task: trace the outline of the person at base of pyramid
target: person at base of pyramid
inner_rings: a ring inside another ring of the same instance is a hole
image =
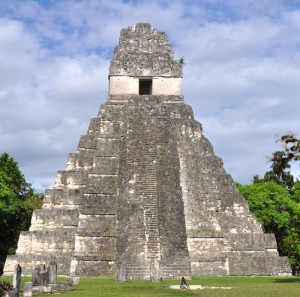
[[[184,276],[182,276],[180,285],[180,289],[190,289],[190,288]]]

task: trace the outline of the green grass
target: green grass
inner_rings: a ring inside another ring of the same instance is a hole
[[[189,285],[216,286],[232,287],[232,290],[212,289],[200,290],[196,291],[184,290],[170,290],[169,286],[175,284],[179,284],[179,280],[167,280],[157,283],[141,280],[129,281],[126,283],[116,283],[115,279],[106,277],[81,277],[80,284],[74,286],[75,290],[71,292],[59,292],[55,293],[56,296],[77,297],[95,296],[100,297],[104,296],[112,297],[116,296],[125,297],[154,297],[176,296],[229,297],[300,297],[300,277],[208,277],[195,277],[189,281]],[[12,281],[12,277],[0,277],[0,281]],[[32,280],[28,277],[22,277],[22,282]],[[46,296],[45,294],[33,295],[39,297]],[[58,281],[65,281],[65,279],[61,279]]]

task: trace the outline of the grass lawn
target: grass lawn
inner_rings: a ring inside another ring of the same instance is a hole
[[[75,290],[71,292],[58,292],[53,295],[57,295],[73,297],[98,296],[107,296],[111,297],[115,296],[132,297],[188,296],[241,297],[300,297],[300,277],[211,277],[195,277],[187,283],[191,285],[214,286],[232,287],[231,290],[218,289],[192,290],[173,290],[169,289],[169,285],[179,284],[180,280],[164,280],[158,283],[153,283],[149,281],[139,280],[129,281],[126,283],[116,283],[115,279],[106,277],[81,277],[80,284],[74,286]],[[12,282],[12,277],[0,277],[0,281],[7,281]],[[31,281],[30,277],[22,277],[22,282],[27,281]],[[44,294],[40,294],[36,297],[47,296]],[[65,279],[59,279],[59,281],[65,281]]]

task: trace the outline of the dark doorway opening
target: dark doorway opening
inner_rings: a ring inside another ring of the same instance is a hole
[[[152,80],[150,79],[140,79],[139,82],[139,95],[151,95],[152,93]]]

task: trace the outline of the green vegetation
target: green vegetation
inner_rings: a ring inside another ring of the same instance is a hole
[[[155,284],[149,281],[140,280],[130,281],[126,283],[116,283],[114,278],[100,277],[82,277],[79,285],[74,286],[75,290],[70,292],[60,292],[55,295],[59,296],[82,297],[112,297],[116,296],[129,297],[151,297],[184,296],[229,297],[278,297],[287,296],[300,297],[300,292],[299,288],[300,282],[300,278],[294,277],[216,277],[195,277],[188,283],[192,285],[213,286],[233,287],[230,289],[217,289],[193,290],[175,290],[169,289],[170,285],[179,284],[180,280],[164,280]],[[22,277],[22,282],[27,281],[31,279]],[[11,278],[3,277],[0,280],[11,280]],[[44,294],[33,295],[39,297],[45,296]],[[20,286],[22,291],[23,285]]]
[[[184,57],[181,57],[179,60],[179,64],[183,65],[181,66],[185,65],[185,61]]]
[[[6,153],[3,153],[0,157],[0,231],[0,275],[1,275],[5,259],[7,254],[13,254],[16,248],[19,235],[21,230],[28,230],[33,210],[42,206],[43,195],[35,193],[34,192],[29,183],[27,183],[24,176],[20,170],[16,161]]]
[[[0,281],[0,297],[4,297],[6,294],[6,292],[8,292],[12,290],[13,288],[13,286],[8,282],[4,281]]]
[[[300,162],[300,139],[298,139],[291,133],[280,137],[279,140],[283,145],[283,150],[274,152],[270,160],[271,164],[270,171],[266,172],[263,178],[255,175],[253,179],[253,183],[249,185],[237,185],[239,192],[247,199],[250,209],[255,215],[258,220],[262,225],[265,232],[275,234],[280,256],[288,256],[294,273],[300,265],[300,181],[294,178],[290,171],[292,162]]]

